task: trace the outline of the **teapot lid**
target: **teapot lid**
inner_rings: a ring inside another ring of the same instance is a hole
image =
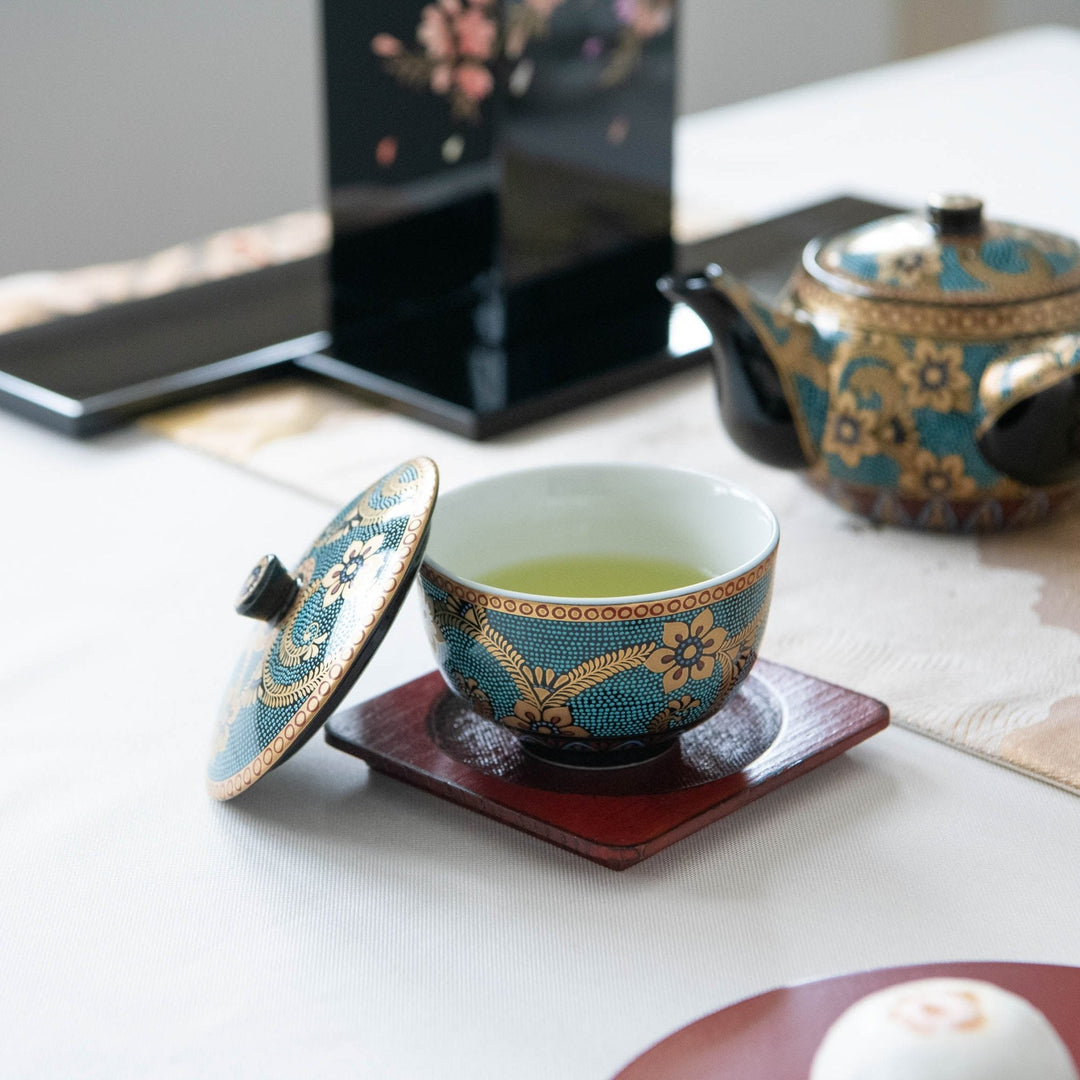
[[[222,704],[214,734],[207,776],[209,791],[223,801],[245,791],[300,746],[329,717],[374,654],[396,614],[420,565],[439,484],[435,462],[419,456],[402,464],[359,494],[324,528],[292,572],[274,556],[263,556],[249,575],[236,602],[236,611],[259,621],[238,664]]]
[[[828,241],[810,244],[803,259],[806,271],[833,291],[862,297],[944,304],[994,304],[1040,298],[1080,288],[1080,245],[1071,239],[1011,224],[984,221],[982,201],[969,195],[932,195],[925,211],[891,216],[857,228]]]

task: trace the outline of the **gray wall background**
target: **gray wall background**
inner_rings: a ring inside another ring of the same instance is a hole
[[[317,0],[0,0],[0,276],[26,270],[55,269],[142,255],[184,239],[322,202]],[[1080,27],[1080,0],[681,0],[681,109],[689,111],[726,104],[1021,26],[1055,22]]]
[[[682,0],[682,111],[693,111],[734,102],[1015,29],[1053,22],[1080,28],[1080,0]]]

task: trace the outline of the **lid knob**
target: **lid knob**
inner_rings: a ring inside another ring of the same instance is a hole
[[[983,202],[978,198],[967,195],[934,194],[928,198],[928,216],[940,236],[961,236],[978,234],[982,228]]]
[[[260,559],[248,576],[236,602],[235,609],[239,615],[274,623],[291,605],[299,591],[299,585],[293,576],[275,555],[267,555]]]

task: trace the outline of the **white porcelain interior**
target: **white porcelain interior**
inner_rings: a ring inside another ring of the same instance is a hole
[[[484,576],[517,561],[564,555],[618,555],[670,559],[701,567],[708,575],[695,585],[649,596],[675,595],[737,576],[760,562],[777,546],[779,531],[775,516],[759,498],[722,479],[696,472],[650,465],[589,464],[546,467],[504,474],[456,488],[440,496],[433,514],[425,561],[444,575],[474,585],[484,585]],[[490,591],[511,596],[525,595],[485,586]],[[562,599],[616,599],[611,597],[558,597]]]

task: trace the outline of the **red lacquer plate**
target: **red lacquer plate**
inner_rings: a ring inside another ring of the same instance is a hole
[[[1021,995],[1042,1011],[1057,1030],[1076,1060],[1080,1062],[1080,968],[1038,964],[994,962],[963,962],[889,968],[826,979],[762,994],[721,1010],[692,1023],[656,1044],[620,1072],[614,1080],[807,1080],[812,1058],[826,1031],[845,1009],[863,996],[896,983],[932,977],[979,978]]]

